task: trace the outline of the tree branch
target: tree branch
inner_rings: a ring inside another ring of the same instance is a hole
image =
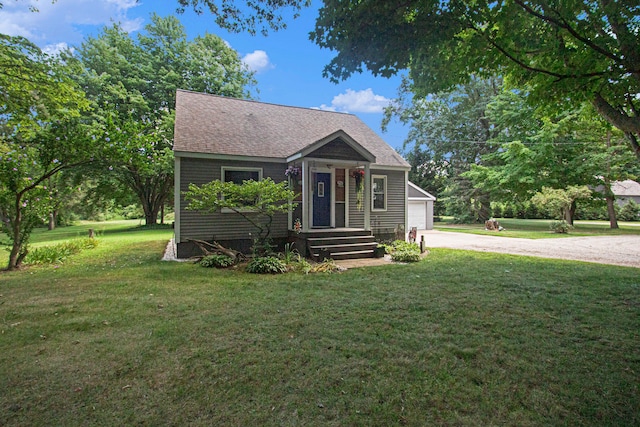
[[[485,38],[489,44],[501,52],[506,57],[520,67],[526,70],[551,76],[557,78],[558,81],[566,79],[577,79],[593,77],[600,77],[609,73],[605,72],[596,72],[581,74],[563,74],[539,68],[533,67],[520,60],[510,53],[496,42],[491,37],[487,35],[481,30],[475,27],[471,28]]]
[[[593,50],[610,59],[614,60],[615,62],[622,63],[622,59],[612,53],[605,50],[577,32],[574,28],[570,26],[564,18],[560,14],[556,12],[560,18],[560,20],[550,17],[542,13],[536,11],[521,0],[515,0],[514,2],[524,9],[527,13],[553,25],[566,30],[576,39],[580,41]]]

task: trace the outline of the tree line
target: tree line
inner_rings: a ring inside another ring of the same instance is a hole
[[[407,80],[401,88],[398,97],[386,111],[384,125],[394,118],[411,127],[402,151],[412,167],[410,180],[439,196],[438,213],[454,216],[457,222],[483,222],[493,216],[502,216],[505,211],[512,216],[560,217],[572,225],[579,203],[583,209],[583,216],[591,217],[599,204],[613,228],[617,228],[616,205],[611,188],[613,182],[637,177],[639,172],[637,160],[622,132],[604,120],[591,105],[584,103],[571,110],[557,111],[544,110],[529,101],[530,92],[506,86],[501,77],[477,78],[450,91],[433,94],[426,98],[415,97]]]
[[[53,227],[60,209],[72,199],[88,206],[113,201],[123,204],[138,203],[143,209],[146,224],[155,224],[164,206],[171,201],[173,181],[173,126],[176,88],[247,99],[255,82],[253,75],[243,64],[239,55],[217,36],[208,33],[187,41],[185,29],[176,18],[153,15],[144,32],[134,38],[116,24],[103,29],[97,36],[87,38],[74,52],[66,51],[53,56],[46,54],[25,38],[0,35],[0,87],[3,93],[3,102],[0,106],[0,212],[2,232],[9,238],[9,270],[18,267],[27,255],[29,237],[34,227],[48,221]]]

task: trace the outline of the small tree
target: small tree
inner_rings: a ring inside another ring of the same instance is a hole
[[[587,186],[570,186],[565,189],[556,189],[547,187],[543,187],[542,191],[537,193],[532,197],[531,202],[536,205],[547,208],[551,211],[561,212],[563,218],[569,225],[573,225],[573,219],[575,211],[575,202],[579,199],[586,199],[591,197],[591,192]]]
[[[9,238],[10,253],[7,270],[18,268],[27,254],[30,233],[51,211],[54,195],[48,187],[49,180],[62,171],[89,162],[95,154],[93,139],[89,137],[92,129],[79,118],[89,106],[82,91],[70,78],[75,69],[57,57],[48,56],[25,38],[0,35],[0,93],[4,102],[0,104],[0,213],[1,229]]]
[[[188,203],[187,209],[213,213],[218,212],[222,209],[229,209],[242,217],[256,229],[257,235],[255,243],[257,248],[265,249],[268,245],[274,216],[278,213],[284,213],[296,206],[291,202],[296,194],[290,189],[287,182],[275,183],[270,177],[259,181],[249,180],[239,184],[217,180],[201,185],[190,184],[189,189],[185,194],[185,198]]]

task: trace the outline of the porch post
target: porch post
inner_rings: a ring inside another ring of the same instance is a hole
[[[371,230],[370,222],[371,206],[371,185],[370,164],[365,162],[364,168],[365,172],[364,183],[364,227],[367,232]]]
[[[301,208],[302,212],[302,232],[308,232],[310,227],[309,226],[309,212],[308,208],[309,204],[309,192],[308,188],[309,180],[309,171],[308,162],[305,158],[302,161],[302,169],[301,173],[302,181],[301,185],[302,197],[302,204]]]

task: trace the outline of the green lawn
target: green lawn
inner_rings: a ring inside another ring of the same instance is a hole
[[[513,237],[534,239],[608,235],[640,234],[640,222],[619,222],[619,229],[615,230],[610,229],[609,223],[604,221],[575,221],[575,228],[567,234],[560,234],[550,231],[549,226],[552,221],[548,220],[519,219],[509,218],[497,218],[500,225],[504,227],[504,230],[499,232],[493,231],[486,231],[484,224],[455,224],[450,221],[438,222],[434,223],[434,228],[441,231],[452,231],[476,234],[493,235],[498,235],[504,237]]]
[[[434,249],[421,263],[353,269],[339,274],[260,276],[240,272],[205,269],[190,263],[163,262],[159,260],[172,230],[134,230],[102,233],[99,247],[78,254],[63,264],[0,274],[0,425],[195,425],[279,426],[500,425],[523,426],[556,425],[640,425],[640,277],[638,269],[482,253]]]

